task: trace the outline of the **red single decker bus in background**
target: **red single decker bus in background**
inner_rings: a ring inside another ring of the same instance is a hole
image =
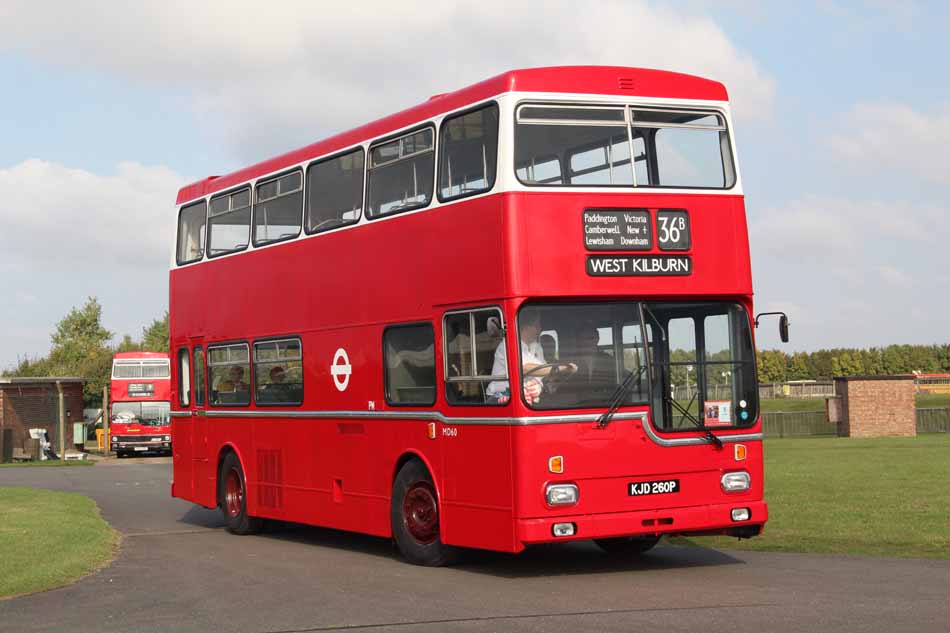
[[[121,352],[114,355],[110,388],[110,447],[119,457],[143,453],[172,453],[170,412],[171,386],[169,357],[167,353],[145,352]]]
[[[170,331],[173,360],[174,496],[221,509],[232,533],[256,532],[264,519],[279,519],[391,537],[409,562],[435,566],[450,561],[460,547],[517,552],[532,544],[591,538],[609,553],[643,552],[665,534],[758,535],[767,521],[753,335],[751,270],[745,213],[726,89],[715,81],[670,72],[616,67],[561,67],[512,71],[234,173],[189,184],[177,194],[177,243],[170,271]],[[673,396],[688,383],[691,399]]]

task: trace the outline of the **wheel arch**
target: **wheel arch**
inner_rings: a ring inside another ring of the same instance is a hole
[[[214,476],[215,484],[214,488],[215,492],[215,503],[218,508],[221,504],[221,488],[222,484],[221,477],[221,469],[224,461],[228,454],[234,454],[239,463],[245,479],[245,494],[249,497],[248,491],[250,487],[248,483],[248,471],[246,466],[246,462],[240,450],[231,442],[227,442],[222,445],[218,451]],[[250,506],[250,500],[248,497],[248,503]]]

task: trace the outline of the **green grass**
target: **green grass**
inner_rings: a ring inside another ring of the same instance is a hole
[[[916,396],[916,406],[919,408],[927,408],[950,407],[950,393],[939,394],[933,393],[918,393]]]
[[[930,434],[911,438],[879,438],[871,439],[837,438],[773,439],[765,441],[765,493],[771,515],[762,536],[743,541],[725,537],[691,538],[688,542],[714,547],[790,552],[834,553],[950,559],[950,434]]]
[[[20,462],[5,464],[0,464],[0,468],[38,467],[57,467],[92,466],[96,463],[92,460],[48,460],[46,461],[38,461]]]
[[[781,399],[766,399],[760,400],[760,408],[762,413],[775,412],[798,412],[821,411],[825,410],[825,398],[783,398]]]
[[[112,558],[118,543],[118,535],[101,517],[97,506],[92,500],[79,494],[22,488],[0,488],[0,598],[36,592],[66,585],[100,568]]]

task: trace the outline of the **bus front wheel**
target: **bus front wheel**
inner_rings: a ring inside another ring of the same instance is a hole
[[[222,463],[219,475],[219,486],[218,503],[223,515],[228,531],[234,534],[242,535],[251,534],[259,532],[262,526],[263,520],[247,515],[247,490],[245,476],[239,460],[234,453],[228,453]]]
[[[441,542],[439,506],[437,495],[431,476],[426,468],[420,461],[413,459],[406,463],[399,471],[393,484],[391,503],[391,518],[393,537],[400,552],[409,563],[425,566],[442,566],[453,562],[457,556],[457,549]]]
[[[595,543],[604,551],[611,554],[624,555],[635,555],[642,554],[650,550],[657,544],[661,537],[657,534],[652,536],[626,537],[599,539],[595,539]]]

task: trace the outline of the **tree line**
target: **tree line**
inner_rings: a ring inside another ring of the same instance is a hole
[[[813,352],[797,352],[789,354],[779,350],[761,350],[757,352],[759,382],[783,382],[791,380],[828,380],[838,376],[871,376],[919,373],[950,373],[950,344],[939,345],[893,345],[863,349],[846,348],[823,349]]]
[[[32,359],[27,357],[18,360],[16,366],[4,371],[2,375],[12,377],[85,377],[84,398],[86,407],[96,408],[101,406],[103,389],[110,383],[112,358],[116,352],[135,351],[149,351],[168,352],[169,346],[168,313],[143,327],[141,340],[135,340],[127,333],[116,346],[110,345],[114,335],[101,324],[102,309],[96,297],[90,297],[81,308],[72,308],[68,314],[57,323],[51,335],[51,349],[47,356]]]

